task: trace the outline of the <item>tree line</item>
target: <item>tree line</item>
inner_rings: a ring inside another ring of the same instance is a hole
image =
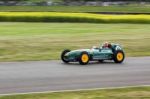
[[[50,1],[53,2],[61,2],[67,4],[67,3],[76,2],[90,2],[88,1],[93,2],[120,2],[118,1],[127,2],[150,2],[150,0],[0,0],[0,4],[2,1],[3,5],[8,5],[9,4],[14,5],[21,2],[29,2],[33,3],[34,1],[34,3],[41,2],[46,2]]]
[[[135,1],[139,2],[144,1],[150,2],[150,0],[56,0],[57,1],[70,2],[75,2],[76,1],[76,2],[80,1],[78,2],[82,1],[86,2],[87,1],[101,1],[106,2],[111,1],[109,2],[118,1]],[[7,2],[14,2],[27,1],[32,1],[30,2],[34,1],[38,1],[36,2],[41,1],[56,1],[54,0],[0,0],[0,1]]]

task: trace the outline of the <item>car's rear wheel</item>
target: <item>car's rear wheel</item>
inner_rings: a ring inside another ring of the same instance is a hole
[[[115,63],[122,63],[124,61],[125,55],[123,51],[119,50],[114,52],[114,56],[113,59]]]
[[[81,65],[85,65],[88,64],[90,58],[87,52],[82,52],[79,57],[79,62]]]
[[[67,50],[62,51],[61,55],[61,59],[64,63],[68,63],[70,61],[66,59],[65,55],[69,52],[71,51],[69,49],[65,49]]]

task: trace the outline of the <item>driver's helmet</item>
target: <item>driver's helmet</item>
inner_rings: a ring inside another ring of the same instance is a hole
[[[112,45],[108,42],[104,42],[102,46],[104,48],[110,48],[111,46]]]

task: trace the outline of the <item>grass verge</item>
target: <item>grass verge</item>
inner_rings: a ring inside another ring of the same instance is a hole
[[[150,23],[150,15],[112,15],[98,14],[82,13],[72,13],[56,12],[0,12],[0,21],[3,22],[76,22],[93,23]]]
[[[0,99],[149,99],[150,97],[150,87],[130,87],[132,88],[127,88],[111,89],[106,89],[96,90],[82,91],[78,91],[62,92],[45,93],[33,94],[17,95],[1,96],[0,95]]]
[[[31,12],[40,11],[47,11],[62,12],[116,12],[131,13],[150,13],[150,5],[132,5],[130,6],[0,6],[0,11],[9,11],[7,12],[14,11],[30,11],[28,12],[33,11]]]
[[[77,23],[17,23],[5,22],[1,22],[0,25],[0,61],[15,61],[36,60],[44,60],[59,59],[61,51],[66,48],[71,49],[90,48],[94,45],[98,46],[105,41],[116,42],[114,43],[119,43],[123,46],[125,50],[126,56],[150,56],[150,44],[147,42],[150,42],[150,25],[148,24],[99,24]]]

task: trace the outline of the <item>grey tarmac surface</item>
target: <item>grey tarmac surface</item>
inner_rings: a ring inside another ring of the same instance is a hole
[[[70,90],[82,89],[97,88],[117,87],[128,86],[146,85],[150,85],[150,57],[127,57],[123,64],[116,64],[112,62],[99,63],[97,62],[91,63],[87,65],[80,65],[77,63],[65,64],[60,61],[61,60],[52,61],[48,61],[16,62],[1,62],[0,65],[0,94],[22,93],[31,92],[53,91]]]

